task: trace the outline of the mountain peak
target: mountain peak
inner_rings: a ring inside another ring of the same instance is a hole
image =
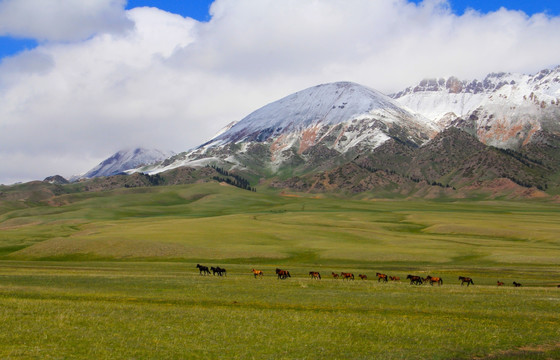
[[[406,115],[406,111],[401,108],[395,101],[375,90],[352,82],[337,82],[319,85],[300,91],[269,104],[255,111],[237,123],[227,131],[215,138],[214,141],[221,142],[235,142],[246,140],[261,142],[273,137],[286,133],[296,131],[315,126],[334,125],[344,122],[376,110],[381,110],[391,112],[398,116]]]
[[[102,176],[109,176],[118,174],[145,165],[150,165],[163,160],[175,154],[169,151],[163,151],[155,149],[148,149],[139,147],[121,150],[112,155],[82,176],[84,178],[92,178]]]

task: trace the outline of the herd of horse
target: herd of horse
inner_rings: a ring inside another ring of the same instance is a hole
[[[432,285],[436,284],[439,286],[443,285],[443,279],[440,277],[434,277],[429,275],[425,277],[410,274],[405,278],[410,281],[410,285],[417,285],[428,284]],[[211,274],[221,276],[227,276],[227,272],[225,268],[217,267],[209,267],[198,264],[196,266],[199,270],[200,275],[209,275]],[[376,275],[378,282],[400,281],[400,277],[396,276],[390,276],[386,274],[377,272]],[[354,280],[355,278],[353,273],[345,272],[338,273],[332,272],[331,274],[333,279]],[[287,270],[276,268],[275,272],[279,280],[284,280],[291,277],[290,272]],[[469,277],[459,276],[457,280],[461,281],[461,287],[465,284],[468,286],[474,284],[473,280]],[[308,276],[312,279],[322,280],[319,272],[315,271],[310,271]],[[261,270],[257,270],[253,268],[251,270],[255,278],[262,278],[265,273]],[[358,277],[362,280],[367,280],[367,275],[363,274],[359,274]],[[520,287],[523,285],[514,281],[513,284],[514,287]],[[497,286],[504,286],[504,282],[497,280]]]

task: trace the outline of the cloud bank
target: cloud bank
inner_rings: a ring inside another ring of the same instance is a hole
[[[560,49],[557,45],[557,36],[560,32],[560,18],[540,14],[529,16],[521,12],[504,9],[485,14],[469,11],[460,16],[453,14],[446,1],[426,0],[418,5],[402,0],[371,1],[367,0],[216,0],[211,7],[211,21],[201,22],[152,8],[124,9],[124,0],[52,1],[53,9],[39,9],[31,7],[32,0],[2,0],[0,6],[0,34],[35,38],[43,42],[39,47],[1,60],[0,69],[0,183],[38,179],[58,173],[67,176],[86,171],[119,149],[135,146],[153,147],[179,152],[201,144],[228,122],[240,119],[263,105],[306,87],[333,81],[353,81],[387,93],[397,91],[427,77],[456,76],[467,79],[481,78],[490,72],[505,71],[529,73],[560,64]],[[64,22],[55,10],[65,7]],[[34,19],[33,23],[20,19]]]

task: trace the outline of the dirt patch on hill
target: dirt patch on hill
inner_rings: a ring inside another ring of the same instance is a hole
[[[555,344],[551,344],[521,347],[516,349],[506,350],[502,351],[483,357],[474,357],[471,359],[482,360],[489,360],[512,359],[529,359],[538,356],[538,358],[549,359],[558,359],[560,351],[560,342]]]

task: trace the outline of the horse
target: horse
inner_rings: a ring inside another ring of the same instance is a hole
[[[388,278],[392,281],[400,281],[400,277],[396,276],[391,276]]]
[[[461,284],[462,287],[464,283],[467,283],[467,287],[471,284],[475,285],[472,279],[468,277],[459,276],[458,279],[458,280],[462,281]]]
[[[223,275],[227,276],[227,273],[225,268],[217,267],[213,267],[209,268],[212,270],[214,276],[216,273],[220,276],[224,276]]]
[[[286,270],[282,270],[278,268],[276,269],[276,273],[278,277],[278,279],[286,279],[287,277],[291,277],[290,272]]]
[[[438,283],[438,286],[440,286],[444,283],[443,282],[442,278],[438,277],[433,277],[429,275],[428,274],[427,278],[431,285],[433,286],[434,283]]]
[[[514,287],[520,287],[523,285],[520,283],[518,283],[514,281],[513,282]]]
[[[412,275],[409,274],[407,277],[407,279],[410,279],[410,284],[421,285],[423,282],[422,278],[420,276]]]
[[[220,276],[227,276],[227,270],[225,268],[217,267],[218,271]]]
[[[255,270],[254,268],[251,270],[254,275],[255,278],[257,278],[257,276],[261,277],[265,274],[263,274],[263,271],[259,270]]]
[[[310,271],[309,274],[309,276],[313,279],[319,279],[320,281],[321,277],[321,276],[319,272],[314,271]]]
[[[378,278],[378,282],[382,281],[387,282],[388,282],[388,276],[385,274],[380,273],[376,273],[376,275]]]
[[[503,286],[504,284],[505,283],[498,280],[497,282],[497,286]]]
[[[345,280],[354,280],[354,275],[352,273],[348,273],[342,272],[341,275],[342,279]]]
[[[202,275],[210,275],[210,271],[208,267],[207,266],[203,266],[199,264],[198,263],[196,267],[199,269],[199,274]]]
[[[363,274],[359,274],[359,276],[361,279],[362,280],[367,280],[367,275]]]
[[[332,275],[334,279],[338,279],[339,278],[339,274],[332,272]]]

